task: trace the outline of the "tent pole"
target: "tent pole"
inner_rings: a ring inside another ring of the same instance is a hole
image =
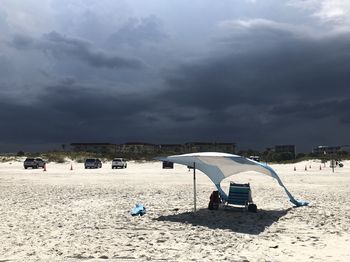
[[[195,161],[193,164],[193,173],[194,189],[194,214],[196,211],[196,170]]]

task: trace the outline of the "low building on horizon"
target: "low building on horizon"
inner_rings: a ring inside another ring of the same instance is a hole
[[[101,143],[71,143],[71,147],[73,151],[78,152],[110,153],[119,155],[126,154],[148,154],[152,155],[159,154],[179,154],[201,152],[222,152],[235,154],[236,150],[236,143],[230,143],[202,142],[191,142],[183,144],[155,144],[140,142],[128,142],[123,144]]]
[[[330,154],[335,154],[343,150],[341,146],[325,146],[321,145],[323,146],[318,146],[314,147],[312,153],[317,154],[325,154],[323,155]]]
[[[103,153],[115,153],[116,151],[116,145],[111,143],[71,143],[72,150],[75,152],[84,152]]]
[[[117,145],[117,150],[115,150],[119,153],[132,154],[153,154],[156,152],[157,152],[158,147],[159,146],[154,144],[141,142],[128,142],[126,143]]]
[[[294,158],[296,155],[295,145],[275,145],[274,149],[275,153],[289,153],[293,155]]]
[[[184,152],[185,152],[183,144],[160,144],[158,147],[158,152],[163,153],[176,154],[180,154]]]
[[[215,142],[187,142],[189,143],[185,143],[185,148],[186,152],[190,153],[201,152],[217,152],[230,153],[235,154],[236,152],[236,145],[235,143]]]

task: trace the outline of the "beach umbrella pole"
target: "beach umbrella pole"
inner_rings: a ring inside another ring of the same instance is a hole
[[[196,170],[195,161],[193,164],[193,174],[194,190],[194,214],[196,211]]]

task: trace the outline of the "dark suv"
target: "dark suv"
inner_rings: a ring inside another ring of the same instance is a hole
[[[92,159],[86,159],[84,164],[85,168],[85,169],[92,168],[101,168],[102,166],[102,162],[98,159],[94,158],[90,158]]]
[[[46,163],[42,158],[35,158],[36,163],[37,161],[38,167],[44,168]]]
[[[41,158],[26,158],[26,160],[24,162],[24,168],[27,169],[29,167],[33,169],[35,168],[36,169],[40,167],[40,168],[44,168],[45,167],[45,163],[47,163]]]
[[[24,162],[24,167],[26,170],[29,166],[30,167],[33,169],[35,168],[35,169],[39,167],[39,165],[35,158],[26,158]]]

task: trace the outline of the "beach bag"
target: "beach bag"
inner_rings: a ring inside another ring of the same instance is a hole
[[[142,204],[138,203],[137,203],[133,209],[131,211],[131,215],[134,216],[144,216],[142,215],[146,214],[146,209]]]
[[[252,204],[252,203],[248,205],[248,211],[250,212],[257,213],[257,208],[256,204]]]
[[[219,204],[221,203],[220,197],[218,191],[213,191],[210,196],[210,201],[208,205],[208,209],[211,210],[217,210],[219,208]]]

